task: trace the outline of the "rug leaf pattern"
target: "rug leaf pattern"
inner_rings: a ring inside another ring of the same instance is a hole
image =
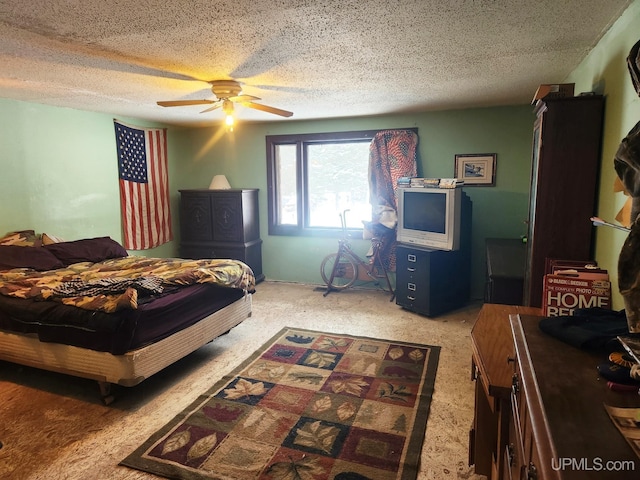
[[[416,478],[440,351],[440,347],[298,329],[284,328],[233,372],[225,377],[120,463],[123,465],[171,478],[190,480],[212,479],[293,480],[355,479],[408,480]]]

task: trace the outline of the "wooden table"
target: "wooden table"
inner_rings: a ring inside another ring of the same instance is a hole
[[[486,475],[490,480],[516,478],[579,480],[623,480],[640,478],[640,460],[607,415],[604,404],[626,407],[640,407],[640,396],[634,393],[622,393],[611,391],[596,370],[597,365],[606,361],[606,354],[593,353],[576,348],[542,332],[538,325],[542,317],[539,308],[494,304],[484,304],[472,329],[472,379],[476,380],[474,421],[470,436],[469,464],[474,464],[476,473]],[[618,471],[605,471],[608,461],[617,462]]]
[[[509,314],[541,315],[541,308],[496,304],[485,304],[479,313],[471,333],[472,343],[472,379],[476,379],[474,424],[470,437],[470,464],[475,464],[476,472],[487,476],[490,480],[498,478],[502,468],[505,446],[508,435],[508,424],[511,413],[510,398],[513,366],[508,359],[514,359],[515,354],[509,318]]]

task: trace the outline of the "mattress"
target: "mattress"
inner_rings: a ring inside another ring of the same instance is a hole
[[[122,246],[107,236],[41,246],[35,245],[0,244],[0,360],[97,380],[105,403],[112,402],[111,385],[133,386],[236,326],[251,314],[251,295],[255,290],[255,278],[249,266],[234,259],[184,259],[129,256]]]
[[[242,290],[217,286],[213,284],[196,284],[175,289],[154,298],[147,299],[139,304],[137,309],[126,309],[111,313],[88,310],[51,301],[38,301],[0,296],[0,329],[10,332],[32,334],[42,342],[60,343],[120,355],[158,341],[193,324],[204,317],[232,303],[245,295]]]
[[[251,315],[252,296],[247,294],[201,320],[154,343],[132,350],[120,355],[87,349],[81,347],[56,343],[42,343],[34,333],[25,334],[0,330],[0,359],[15,363],[91,379],[106,383],[133,386],[228,331]]]

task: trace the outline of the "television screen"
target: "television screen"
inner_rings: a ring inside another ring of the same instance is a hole
[[[448,250],[457,250],[459,246],[462,191],[458,188],[453,189],[424,187],[400,187],[398,191],[398,213],[397,242],[424,247],[429,249]]]
[[[403,227],[407,229],[445,234],[446,218],[446,204],[447,198],[445,194],[440,192],[436,193],[427,193],[405,192],[404,197],[404,204]]]

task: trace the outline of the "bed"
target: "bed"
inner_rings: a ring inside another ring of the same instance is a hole
[[[107,405],[113,401],[112,385],[133,386],[228,331],[250,316],[255,281],[252,270],[243,262],[227,259],[167,259],[130,256],[120,244],[108,237],[89,238],[70,242],[41,242],[42,236],[33,241],[7,243],[6,236],[0,239],[0,360],[96,380],[103,400]]]

